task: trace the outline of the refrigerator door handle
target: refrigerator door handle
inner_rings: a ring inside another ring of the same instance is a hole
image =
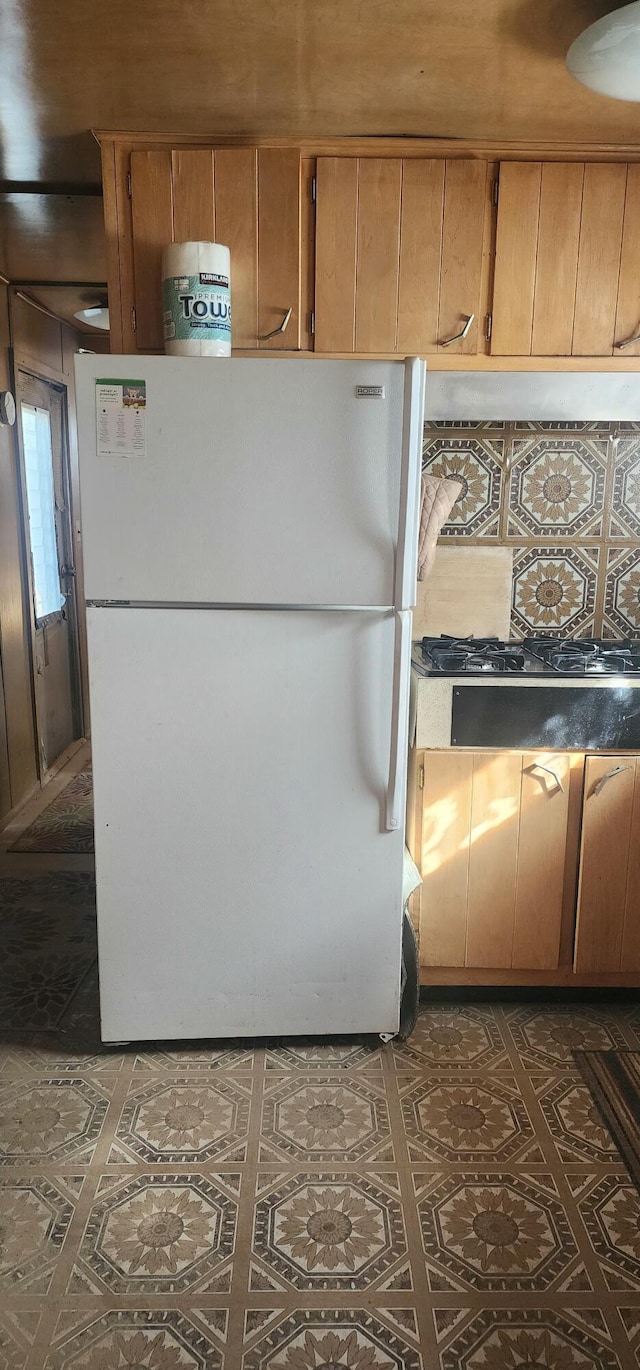
[[[397,611],[408,609],[416,604],[417,559],[420,507],[420,492],[426,372],[425,362],[418,358],[407,358],[405,364],[404,406],[399,516],[394,593],[394,605]]]
[[[411,650],[412,613],[409,608],[395,613],[395,637],[389,777],[386,808],[386,830],[392,832],[401,828],[403,819],[402,807],[405,801],[405,788],[404,779],[406,771],[409,701],[409,685]]]

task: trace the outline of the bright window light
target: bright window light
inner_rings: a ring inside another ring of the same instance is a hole
[[[21,418],[24,452],[30,545],[34,593],[35,615],[38,620],[60,611],[66,598],[61,591],[55,519],[55,499],[53,473],[53,456],[50,417],[47,410],[22,403]]]

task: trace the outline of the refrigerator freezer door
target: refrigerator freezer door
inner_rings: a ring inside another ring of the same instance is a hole
[[[297,359],[235,359],[83,356],[76,359],[86,595],[88,599],[174,603],[390,606],[396,602],[394,581],[399,512],[405,400],[405,365],[401,362],[349,362]],[[146,381],[145,445],[141,455],[130,457],[96,455],[96,379],[105,375]],[[379,388],[382,394],[358,396],[358,387]],[[415,386],[421,388],[424,367],[415,367]]]
[[[394,614],[378,613],[93,608],[89,610],[102,1034],[105,1040],[252,1035],[393,1032],[398,1028],[402,915],[403,829],[385,831],[394,667]]]

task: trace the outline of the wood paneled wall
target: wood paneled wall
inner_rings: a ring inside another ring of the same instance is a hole
[[[25,596],[23,535],[20,514],[20,496],[15,429],[0,425],[0,820],[24,801],[39,782],[32,693],[29,615]],[[74,533],[79,543],[77,512],[79,505],[73,357],[80,340],[75,331],[29,305],[4,284],[0,284],[0,389],[13,389],[10,348],[17,363],[67,387],[71,478],[74,507]],[[84,694],[86,700],[86,657],[83,620],[81,614],[80,645]],[[80,548],[76,545],[77,565],[81,567]],[[82,603],[82,582],[80,578],[78,602]]]

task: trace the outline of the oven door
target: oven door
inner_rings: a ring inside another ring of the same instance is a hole
[[[520,749],[547,747],[554,749],[598,750],[607,749],[640,750],[640,688],[607,683],[596,685],[585,683],[566,683],[520,685],[502,681],[499,685],[454,685],[452,691],[451,745],[463,747],[513,748]]]

